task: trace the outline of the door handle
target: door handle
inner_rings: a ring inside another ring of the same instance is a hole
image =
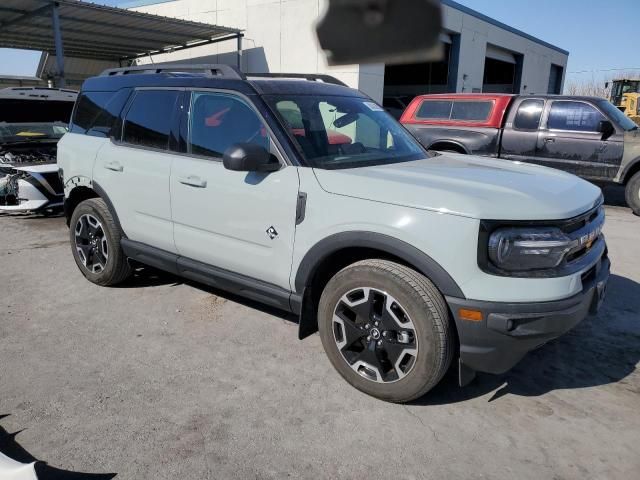
[[[189,176],[187,177],[182,177],[178,178],[178,181],[182,184],[189,186],[200,188],[206,188],[207,184],[206,180],[202,180],[200,177],[196,176]]]
[[[104,168],[110,170],[117,172],[123,172],[123,167],[119,162],[115,161],[113,162],[108,162],[104,164]]]
[[[544,142],[547,143],[553,143],[555,142],[555,138],[553,137],[546,137],[545,139],[544,137]]]

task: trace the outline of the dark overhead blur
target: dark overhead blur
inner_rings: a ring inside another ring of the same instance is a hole
[[[327,56],[328,64],[335,65],[384,62],[389,64],[435,61],[442,59],[442,44],[438,41],[442,26],[442,16],[440,0],[329,0],[329,6],[326,14],[317,25],[317,33],[320,44]]]

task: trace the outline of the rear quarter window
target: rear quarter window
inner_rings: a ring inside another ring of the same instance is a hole
[[[70,129],[71,132],[86,134],[91,136],[106,137],[116,134],[117,127],[119,123],[120,114],[130,95],[131,91],[127,89],[116,92],[85,92],[80,95],[76,105]]]
[[[78,98],[70,128],[70,131],[74,133],[86,133],[100,114],[103,108],[113,95],[113,92],[84,92]]]
[[[540,99],[528,99],[521,102],[518,108],[514,121],[514,128],[521,130],[538,130],[542,113],[544,106],[544,100]]]

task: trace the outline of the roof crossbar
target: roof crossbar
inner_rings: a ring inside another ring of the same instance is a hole
[[[231,79],[244,80],[247,78],[236,68],[228,65],[220,64],[168,64],[156,65],[150,64],[146,65],[109,69],[102,72],[100,76],[111,76],[133,74],[149,74],[172,73],[203,73],[209,76],[222,77]]]

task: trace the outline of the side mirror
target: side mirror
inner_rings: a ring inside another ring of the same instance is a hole
[[[246,143],[239,143],[233,145],[226,150],[223,155],[223,164],[226,169],[234,171],[251,172],[271,172],[279,169],[280,165],[276,158],[269,151],[263,147],[258,145]]]
[[[609,86],[609,82],[605,82],[605,88],[606,90]]]
[[[615,133],[615,129],[612,123],[608,120],[603,120],[599,122],[598,129],[599,132],[602,133],[602,138],[605,139],[609,137]]]

